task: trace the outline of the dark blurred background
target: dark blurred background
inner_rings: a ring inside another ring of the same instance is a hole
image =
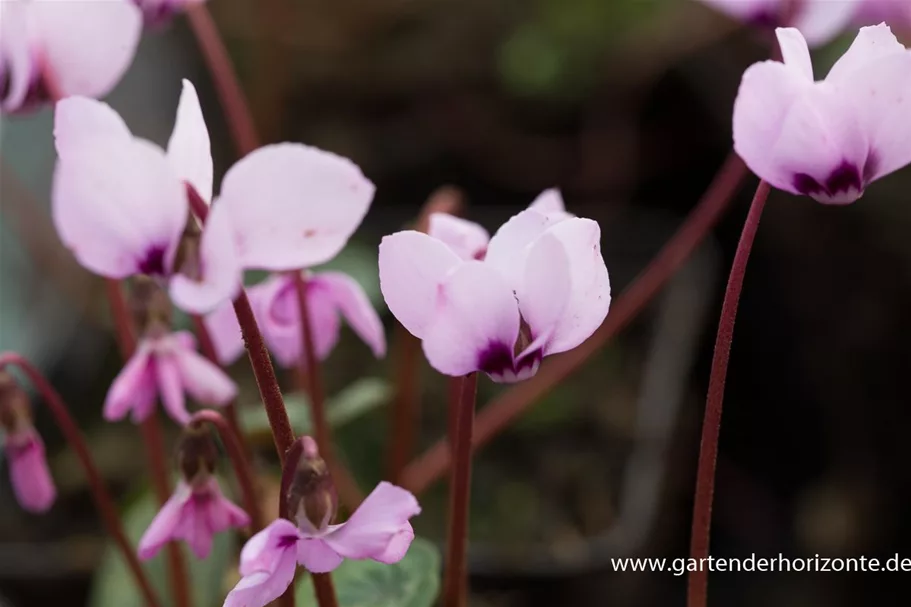
[[[493,229],[548,187],[560,186],[570,211],[599,220],[616,298],[691,210],[730,150],[730,112],[743,69],[769,55],[769,38],[747,31],[697,2],[684,0],[213,0],[209,6],[232,53],[265,141],[302,141],[351,157],[379,187],[370,214],[337,265],[354,273],[382,311],[391,339],[394,325],[379,296],[375,266],[379,237],[406,225],[438,186],[453,185],[464,195],[468,216]],[[748,271],[732,354],[721,440],[712,552],[715,557],[911,556],[911,453],[908,373],[911,366],[911,168],[872,186],[861,201],[840,209],[774,192],[767,207]],[[750,178],[711,237],[648,310],[586,366],[529,411],[477,457],[472,518],[472,605],[503,607],[550,605],[683,606],[686,579],[666,573],[614,573],[611,556],[681,557],[687,554],[699,429],[722,288],[756,179]],[[0,350],[18,350],[41,365],[71,404],[111,485],[128,508],[142,501],[144,459],[131,423],[105,424],[100,414],[104,393],[120,366],[100,281],[80,268],[59,243],[48,215],[49,181],[54,159],[50,111],[3,120],[0,237]],[[93,574],[117,577],[104,555],[104,538],[80,469],[39,403],[36,423],[46,438],[60,498],[48,516],[28,516],[15,505],[4,473],[0,482],[0,605],[121,605],[93,583]],[[212,136],[218,177],[235,161],[217,99],[185,20],[145,35],[133,67],[109,99],[136,133],[164,144],[172,126],[182,76],[196,83]],[[750,607],[907,605],[908,573],[715,573],[710,576],[711,604]],[[383,477],[392,361],[376,361],[348,330],[325,366],[330,393],[338,393],[360,378],[377,378],[379,396],[337,431],[343,454],[366,487]],[[427,446],[444,433],[446,383],[424,368],[420,445]],[[437,483],[423,498],[417,533],[440,541],[445,526],[445,483]],[[252,419],[257,409],[255,386],[243,360],[234,370]],[[851,41],[849,34],[815,53],[820,77]],[[479,406],[500,391],[483,379]],[[235,547],[222,547],[226,563],[236,562]],[[274,478],[264,454],[264,476]]]

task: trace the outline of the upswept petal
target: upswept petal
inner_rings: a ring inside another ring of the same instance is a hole
[[[338,272],[322,272],[314,274],[309,278],[308,289],[315,291],[322,291],[337,308],[356,334],[369,346],[376,357],[383,357],[386,352],[386,345],[384,329],[380,319],[360,284],[346,274]]]
[[[132,62],[142,31],[142,13],[130,0],[73,0],[66,2],[54,0],[39,0],[30,3],[36,28],[40,31],[45,59],[53,72],[57,85],[64,96],[77,94],[92,97],[103,97],[115,86]]]
[[[184,516],[184,510],[192,496],[192,490],[184,481],[180,481],[171,496],[161,508],[141,538],[138,547],[138,554],[140,559],[147,560],[153,558],[163,546],[177,537],[175,532]]]
[[[8,437],[6,448],[7,456],[9,461],[10,481],[18,502],[23,508],[31,512],[39,513],[47,511],[56,499],[56,489],[47,464],[43,441],[33,428],[28,430],[25,436]]]
[[[300,144],[285,143],[262,147],[236,163],[227,173],[222,184],[220,203],[226,206],[236,229],[240,259],[244,267],[277,270],[294,270],[313,266],[329,260],[338,253],[361,222],[371,203],[375,187],[351,161],[331,153]]]
[[[899,55],[907,52],[905,48],[891,31],[890,27],[884,24],[861,28],[851,46],[835,63],[826,77],[826,81],[836,85],[845,87],[846,93],[854,85],[855,79],[882,60],[892,55]]]
[[[479,370],[494,375],[513,368],[513,350],[519,334],[520,320],[519,310],[514,294],[502,276],[485,262],[470,261],[462,263],[450,276],[439,290],[435,318],[423,337],[423,348],[428,361],[437,371],[450,376],[458,376]]]
[[[809,45],[815,48],[825,44],[847,29],[856,13],[859,0],[803,0],[794,20],[793,25],[802,32]],[[779,0],[780,4],[785,5],[785,0]]]
[[[52,195],[52,215],[60,238],[82,265],[94,272],[110,278],[122,278],[139,272],[155,274],[164,272],[185,227],[187,216],[187,204],[184,186],[176,179],[161,150],[148,142],[138,139],[128,141],[117,138],[96,138],[72,147],[68,157],[59,161],[55,172]]]
[[[565,204],[562,195],[559,189],[555,188],[551,188],[544,191],[529,205],[528,209],[534,210],[549,216],[553,216],[558,219],[567,219],[574,216],[566,211]]]
[[[220,364],[224,366],[233,364],[245,350],[241,329],[234,310],[232,302],[226,302],[204,317],[204,321],[211,338]]]
[[[600,248],[601,231],[598,223],[590,219],[572,218],[552,227],[545,236],[557,238],[564,248],[568,265],[571,286],[568,293],[568,299],[558,323],[545,347],[545,355],[555,354],[575,348],[591,335],[602,323],[608,312],[611,300],[609,276]],[[534,268],[529,263],[526,272],[534,272]]]
[[[209,134],[194,86],[189,80],[184,79],[174,127],[167,148],[167,157],[180,179],[191,184],[204,201],[211,203],[213,188],[213,164]]]
[[[191,313],[207,313],[215,309],[222,303],[232,301],[239,295],[242,288],[243,273],[238,258],[228,212],[219,205],[213,205],[209,214],[202,233],[199,252],[200,280],[176,273],[170,281],[169,290],[171,297],[180,308]]]
[[[175,421],[182,425],[189,423],[190,416],[186,408],[184,389],[182,382],[180,366],[176,354],[157,354],[154,358],[154,370],[159,392],[164,408]]]
[[[411,529],[409,519],[419,514],[421,509],[414,495],[402,488],[387,482],[381,482],[362,503],[345,523],[331,527],[331,531],[322,538],[326,544],[339,554],[347,558],[380,560],[386,558],[382,562],[394,562],[401,559],[407,550],[407,546],[401,545],[408,539],[408,533]]]
[[[205,501],[206,518],[209,522],[209,527],[216,533],[231,528],[241,528],[250,524],[250,518],[247,513],[223,495],[216,477],[211,477],[206,487],[209,499]]]
[[[712,7],[736,19],[743,21],[751,21],[765,16],[771,14],[777,13],[781,0],[702,0],[703,3]]]
[[[103,408],[104,418],[109,421],[114,421],[122,419],[132,410],[135,421],[141,421],[145,418],[140,414],[149,408],[149,404],[153,402],[157,392],[151,366],[149,345],[143,341],[139,345],[133,355],[115,379],[108,391]]]
[[[301,539],[300,532],[293,523],[285,519],[276,519],[265,528],[254,535],[246,542],[241,552],[239,570],[240,574],[245,577],[259,571],[274,572],[278,566],[283,554],[289,552],[293,555],[296,549],[296,542]]]
[[[62,99],[55,104],[54,119],[54,134],[56,151],[62,160],[71,156],[70,151],[76,154],[80,153],[80,146],[98,137],[111,137],[123,141],[132,140],[132,135],[128,127],[119,114],[106,103],[85,97],[73,96]]]
[[[414,231],[402,231],[383,238],[379,248],[379,272],[381,291],[390,310],[404,327],[418,338],[422,338],[436,316],[441,286],[451,271],[464,262],[445,244],[425,234]]]
[[[428,227],[428,234],[448,245],[462,260],[482,259],[490,238],[487,231],[479,224],[445,213],[432,213],[429,218]]]
[[[300,538],[298,530],[290,521],[280,519],[275,521],[248,541],[241,553],[240,573],[243,577],[225,599],[224,607],[263,607],[280,596],[290,585],[293,580],[297,564],[296,553],[296,545]]]
[[[524,270],[524,277],[516,293],[520,312],[530,330],[532,341],[541,338],[544,344],[548,343],[559,325],[571,293],[572,284],[568,257],[562,241],[548,232],[544,232],[531,246]]]
[[[499,270],[511,289],[515,292],[519,287],[524,276],[525,260],[532,242],[550,227],[560,222],[561,218],[551,215],[547,215],[533,209],[527,209],[514,216],[501,226],[491,239],[485,259],[485,263]]]
[[[174,350],[172,357],[179,375],[180,382],[188,394],[201,404],[215,406],[222,406],[227,404],[237,396],[237,385],[220,368],[193,349],[178,348]]]
[[[807,78],[810,82],[814,81],[814,76],[811,58],[808,46],[806,40],[797,28],[776,28],[776,36],[781,52],[784,65],[792,69],[796,70]]]
[[[344,559],[321,539],[303,539],[298,543],[297,550],[297,562],[309,571],[313,573],[327,573],[332,571],[338,567]]]

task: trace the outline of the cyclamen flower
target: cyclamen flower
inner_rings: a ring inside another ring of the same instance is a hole
[[[340,565],[344,558],[360,560],[369,559],[389,564],[398,562],[404,557],[415,535],[408,519],[420,513],[420,507],[412,494],[401,488],[382,481],[344,524],[330,525],[327,516],[315,524],[299,511],[297,525],[285,519],[276,520],[249,540],[241,552],[240,572],[243,577],[226,598],[224,607],[262,607],[280,596],[292,582],[297,565],[301,565],[314,573],[330,572]]]
[[[702,0],[702,2],[732,17],[748,24],[763,27],[791,26],[800,30],[811,46],[817,46],[827,43],[844,30],[855,16],[860,0]]]
[[[241,286],[241,275],[228,216],[219,206],[213,207],[200,237],[184,237],[189,215],[188,187],[192,187],[207,202],[212,196],[212,163],[208,135],[193,85],[185,80],[174,129],[166,152],[144,139],[134,137],[118,114],[106,104],[81,97],[68,98],[57,104],[54,132],[59,159],[53,184],[52,213],[59,235],[83,266],[98,274],[117,280],[142,273],[168,283],[171,297],[178,306],[191,313],[205,313],[237,295]]]
[[[11,484],[18,502],[26,510],[37,513],[46,512],[56,499],[56,490],[48,468],[43,442],[37,432],[30,424],[25,427],[7,434],[4,448],[9,465]]]
[[[384,330],[380,319],[360,285],[350,277],[340,272],[306,272],[307,287],[306,292],[311,332],[317,357],[322,360],[328,357],[338,340],[340,331],[340,318],[344,318],[361,339],[370,346],[375,356],[385,356],[386,346]],[[277,274],[247,290],[250,301],[265,340],[280,365],[290,367],[300,360],[302,347],[299,303],[293,274]],[[243,351],[244,347],[239,325],[232,307],[226,304],[208,316],[206,322],[221,363],[226,365],[235,361]]]
[[[777,34],[784,62],[767,61],[753,65],[745,72],[734,108],[733,121],[734,148],[753,172],[777,188],[797,194],[805,194],[822,203],[846,204],[857,200],[871,182],[911,163],[911,52],[900,44],[886,25],[862,28],[852,46],[835,64],[824,81],[814,82],[811,60],[805,40],[796,29],[778,29]]]
[[[38,103],[49,101],[52,94],[45,79],[50,77],[54,94],[67,95],[104,96],[114,87],[131,63],[141,34],[142,20],[140,11],[128,0],[3,0],[0,4],[0,82],[4,83],[0,91],[0,109],[9,112],[28,108]]]
[[[246,512],[234,504],[223,495],[215,477],[208,476],[206,480],[195,487],[183,480],[179,482],[172,496],[163,506],[141,538],[138,548],[139,557],[146,560],[155,556],[165,544],[171,541],[184,540],[199,559],[207,558],[211,550],[214,535],[230,528],[242,528],[250,524],[250,519]]]
[[[132,0],[142,11],[145,21],[148,26],[157,26],[165,23],[169,20],[176,14],[185,10],[188,6],[196,4],[201,4],[207,0]]]
[[[220,406],[226,404],[236,397],[237,388],[233,381],[216,365],[200,355],[196,350],[196,341],[192,334],[186,331],[156,336],[148,336],[141,340],[136,351],[110,387],[104,405],[104,418],[110,421],[120,420],[130,413],[134,422],[141,422],[151,414],[157,397],[160,396],[166,411],[178,423],[186,423],[189,419],[185,401],[185,392],[201,404]]]
[[[483,255],[479,255],[481,239],[476,237],[474,247],[451,247],[441,239],[414,231],[403,231],[384,238],[380,246],[379,261],[381,288],[390,310],[409,332],[422,340],[424,352],[431,365],[440,372],[454,377],[481,370],[498,382],[514,382],[534,376],[543,357],[574,348],[592,334],[606,316],[610,302],[609,276],[600,251],[600,228],[595,221],[570,216],[560,207],[538,205],[519,213],[502,226],[490,240]],[[555,192],[547,192],[543,199],[550,206],[560,200]],[[433,226],[437,220],[431,219],[431,234],[440,234]]]

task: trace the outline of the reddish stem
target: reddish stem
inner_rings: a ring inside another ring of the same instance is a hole
[[[205,3],[190,3],[186,9],[191,28],[196,38],[216,88],[226,117],[226,121],[239,156],[245,156],[260,146],[254,122],[245,96],[241,87],[227,51]]]
[[[93,460],[84,438],[64,401],[38,370],[28,360],[17,354],[8,352],[0,354],[0,371],[10,365],[14,365],[23,371],[41,395],[70,446],[74,451],[85,472],[93,498],[108,532],[112,536],[149,607],[159,607],[160,603],[125,533],[114,501],[108,492],[103,479]]]
[[[454,448],[454,463],[450,499],[449,527],[444,575],[443,607],[461,607],[467,603],[467,554],[471,469],[471,447],[477,386],[477,373],[472,373],[461,378],[461,387],[455,427]]]
[[[197,425],[208,423],[215,427],[225,447],[232,464],[244,501],[245,508],[249,514],[254,532],[264,529],[265,523],[257,497],[255,478],[243,445],[238,436],[227,420],[219,413],[213,410],[200,410],[193,414],[188,424]]]
[[[708,558],[715,474],[725,383],[736,315],[744,278],[751,250],[759,225],[762,212],[770,190],[769,184],[761,180],[754,197],[737,247],[724,297],[715,345],[703,424],[697,472],[692,528],[690,558],[696,559]],[[688,580],[688,607],[706,607],[708,570],[700,567],[690,572]]]
[[[472,447],[476,449],[486,444],[529,407],[579,368],[640,313],[695,250],[714,227],[747,174],[746,167],[736,154],[731,153],[702,198],[677,231],[638,277],[613,304],[610,312],[605,321],[591,337],[577,348],[547,361],[533,378],[515,386],[487,405],[477,416],[475,437]],[[437,442],[407,467],[402,476],[401,485],[418,494],[445,473],[452,461],[446,439]]]
[[[332,474],[339,496],[346,507],[353,511],[363,501],[363,496],[352,475],[338,460],[335,454],[331,431],[326,414],[325,393],[322,380],[321,365],[314,348],[309,319],[309,310],[307,298],[307,284],[302,271],[296,271],[293,275],[300,313],[302,352],[299,363],[297,378],[302,381],[302,387],[308,391],[311,414],[317,445]]]

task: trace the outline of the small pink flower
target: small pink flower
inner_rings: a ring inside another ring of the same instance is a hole
[[[11,483],[18,502],[26,510],[37,513],[45,512],[50,508],[56,497],[56,490],[46,462],[44,445],[36,430],[30,424],[23,429],[7,434],[5,446],[6,455],[9,462]]]
[[[911,52],[900,44],[886,25],[862,28],[851,48],[835,64],[824,81],[814,82],[810,55],[804,39],[796,29],[778,29],[777,34],[784,62],[768,61],[753,65],[745,72],[734,108],[733,133],[735,150],[755,174],[780,189],[809,196],[822,203],[846,204],[857,200],[871,182],[911,163]]]
[[[340,272],[307,273],[307,300],[315,351],[320,360],[327,358],[338,341],[340,330],[340,317],[344,318],[361,339],[370,346],[375,356],[383,357],[386,350],[385,335],[381,321],[362,288],[355,280]],[[293,275],[277,274],[247,291],[257,319],[268,347],[282,366],[289,367],[295,364],[301,356],[301,333],[299,305]],[[231,306],[227,305],[207,316],[206,322],[222,364],[231,364],[242,352],[244,347],[238,322]]]
[[[216,478],[208,475],[206,482],[195,488],[183,480],[179,482],[172,496],[163,506],[141,538],[138,549],[139,557],[144,560],[154,557],[164,545],[171,541],[185,540],[197,558],[204,559],[210,553],[214,535],[229,528],[241,528],[250,524],[250,519],[246,512],[223,496]]]
[[[190,313],[203,313],[236,296],[241,286],[241,273],[233,241],[233,232],[226,213],[217,206],[213,207],[197,245],[189,250],[181,248],[189,214],[187,183],[207,202],[212,196],[212,164],[208,134],[193,86],[186,80],[167,153],[150,142],[133,136],[119,115],[104,103],[74,96],[58,103],[55,119],[55,137],[59,159],[53,184],[52,213],[59,235],[83,266],[99,275],[120,279],[141,273],[167,282],[173,301]]]
[[[5,111],[27,109],[36,103],[50,101],[50,94],[43,80],[43,72],[48,72],[60,94],[96,97],[104,96],[114,87],[131,63],[141,35],[142,19],[140,12],[129,0],[3,0],[0,4],[0,82],[5,83],[0,92],[0,106]]]
[[[173,419],[182,424],[190,420],[185,403],[185,392],[201,404],[219,406],[226,404],[236,397],[237,387],[219,367],[197,353],[195,338],[188,332],[178,332],[157,337],[148,337],[141,340],[134,355],[130,359],[109,389],[104,406],[104,418],[110,421],[120,420],[131,412],[133,421],[138,423],[151,415],[157,395],[161,398],[165,409]]]
[[[811,46],[819,46],[831,40],[845,29],[855,16],[860,0],[702,0],[702,2],[747,24],[765,27],[791,26],[800,30]]]
[[[602,323],[610,304],[609,276],[600,252],[600,229],[596,221],[572,217],[558,209],[538,206],[523,211],[504,224],[490,240],[482,261],[459,255],[442,240],[412,230],[385,237],[380,246],[379,263],[381,288],[389,308],[406,329],[422,340],[426,359],[440,372],[454,377],[481,370],[498,382],[520,381],[535,374],[542,357],[572,349],[586,339]]]
[[[240,566],[241,580],[227,596],[223,607],[262,607],[282,594],[290,585],[298,563],[314,573],[332,572],[345,558],[358,560],[369,559],[388,564],[396,563],[404,557],[415,535],[408,519],[420,513],[420,506],[411,492],[382,481],[346,522],[338,525],[325,525],[317,530],[305,516],[298,517],[298,526],[285,519],[277,520],[251,538],[242,550]]]

